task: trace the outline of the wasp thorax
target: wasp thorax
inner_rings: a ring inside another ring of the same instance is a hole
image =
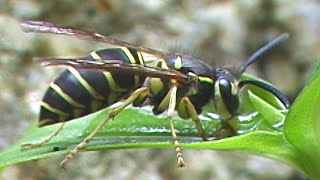
[[[198,76],[210,77],[211,78],[212,76],[211,71],[211,67],[202,61],[195,58],[191,56],[188,56],[184,55],[184,56],[177,54],[167,55],[167,64],[169,68],[177,70],[185,74],[187,74],[190,72],[191,72]]]

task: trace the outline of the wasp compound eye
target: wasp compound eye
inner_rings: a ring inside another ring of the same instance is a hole
[[[221,96],[222,101],[230,117],[235,116],[239,108],[239,99],[235,84],[224,78],[222,78],[218,80],[219,89],[219,93]]]

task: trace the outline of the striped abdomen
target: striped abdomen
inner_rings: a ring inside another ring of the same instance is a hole
[[[43,126],[67,121],[92,113],[109,106],[120,100],[130,93],[134,89],[141,86],[145,78],[124,73],[106,72],[92,70],[78,69],[70,67],[51,83],[44,96],[41,104],[39,126]],[[78,59],[97,60],[117,60],[126,63],[144,64],[144,62],[141,54],[134,49],[124,48],[114,48],[112,49],[108,49],[92,52],[90,56]]]

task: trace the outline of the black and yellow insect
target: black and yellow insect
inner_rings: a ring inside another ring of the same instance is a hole
[[[101,110],[123,99],[122,104],[112,110],[106,118],[100,122],[96,129],[68,154],[60,164],[63,168],[66,162],[74,156],[84,145],[90,141],[109,119],[113,118],[128,105],[141,106],[148,104],[153,106],[153,113],[156,115],[167,111],[167,118],[170,122],[173,140],[176,150],[179,167],[183,167],[184,163],[178,141],[172,121],[174,111],[177,111],[179,116],[184,119],[190,119],[194,122],[199,133],[203,140],[207,140],[206,134],[197,115],[201,113],[203,106],[213,100],[215,108],[221,119],[227,120],[237,115],[239,107],[239,89],[248,84],[255,85],[272,93],[288,108],[290,102],[275,88],[263,82],[252,80],[241,80],[240,76],[250,64],[254,63],[261,55],[288,38],[288,34],[283,34],[258,50],[243,63],[234,73],[225,69],[212,67],[193,57],[177,54],[168,54],[155,50],[134,45],[97,33],[57,25],[49,22],[39,21],[25,21],[21,23],[24,32],[31,32],[62,34],[84,39],[100,41],[119,46],[118,48],[104,49],[92,52],[89,56],[69,59],[38,58],[44,65],[67,65],[67,69],[51,83],[41,103],[39,127],[58,123],[62,123],[60,127],[42,142],[35,144],[24,144],[23,147],[35,147],[47,142],[60,132],[65,122]]]

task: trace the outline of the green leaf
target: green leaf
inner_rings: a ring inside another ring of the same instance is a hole
[[[147,147],[152,148],[165,148],[174,147],[171,143],[171,133],[168,122],[164,120],[164,116],[155,116],[149,111],[141,108],[137,109],[129,108],[120,113],[114,120],[107,123],[104,127],[97,135],[83,150],[103,150],[113,148],[143,148]],[[8,166],[13,164],[37,159],[50,157],[56,155],[66,154],[85,138],[97,125],[101,119],[105,118],[110,109],[106,109],[96,113],[68,122],[60,133],[52,140],[40,147],[31,149],[22,150],[20,145],[24,143],[37,143],[52,133],[59,125],[53,125],[41,128],[39,128],[34,125],[31,126],[22,139],[10,148],[0,154],[0,167]],[[202,140],[198,136],[197,131],[192,121],[180,120],[175,120],[175,126],[181,142],[198,142]],[[215,129],[216,123],[212,122],[205,118],[206,120],[202,123],[206,128],[208,134],[212,134]]]
[[[279,109],[276,108],[256,95],[250,91],[249,92],[249,97],[252,103],[256,110],[260,113],[263,118],[263,120],[268,126],[272,131],[272,129],[276,130],[280,130],[279,128],[283,123],[283,121],[285,117],[285,115],[281,113]]]
[[[262,88],[252,85],[247,85],[246,88],[247,89],[254,93],[256,95],[261,99],[272,106],[278,109],[285,109],[284,105],[271,93]],[[249,74],[245,74],[241,77],[244,79],[249,80],[254,80],[261,81],[272,86],[274,86],[268,82],[265,81],[261,79],[259,79],[253,76],[247,75]],[[244,92],[248,92],[250,91],[246,91]],[[247,95],[244,96],[247,97]]]
[[[249,133],[243,135],[232,137],[224,139],[207,142],[186,144],[181,146],[185,148],[202,149],[227,150],[235,150],[249,153],[263,156],[282,161],[293,166],[295,166],[294,158],[295,154],[291,151],[290,152],[291,146],[286,141],[283,137],[282,133],[262,131],[257,131]]]
[[[284,133],[287,140],[295,149],[297,156],[296,155],[297,160],[296,160],[302,170],[309,174],[311,178],[320,179],[320,173],[319,169],[320,165],[320,104],[320,72],[319,67],[316,73],[312,77],[310,82],[299,95],[293,104],[289,112],[285,121],[284,128]]]

